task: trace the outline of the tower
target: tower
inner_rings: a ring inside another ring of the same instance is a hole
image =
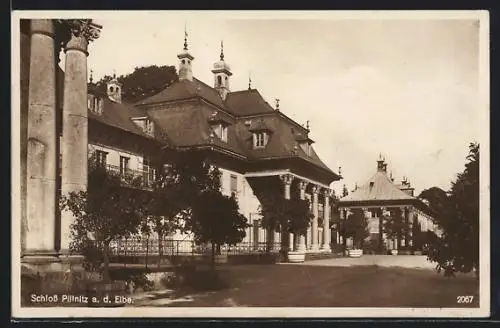
[[[179,74],[179,80],[187,80],[192,81],[193,79],[192,66],[192,62],[195,58],[189,53],[188,48],[187,37],[188,35],[186,29],[185,30],[184,47],[182,52],[177,55],[177,56],[179,60],[179,66],[178,70]]]
[[[107,94],[109,98],[113,101],[117,103],[121,103],[122,101],[121,99],[122,85],[123,84],[119,83],[116,77],[116,73],[114,73],[112,78],[107,84]]]
[[[232,74],[230,70],[230,67],[224,60],[223,43],[221,40],[221,50],[220,59],[218,62],[214,63],[214,67],[212,71],[214,75],[214,87],[219,93],[222,99],[225,100],[227,95],[230,91],[229,82],[229,78]]]

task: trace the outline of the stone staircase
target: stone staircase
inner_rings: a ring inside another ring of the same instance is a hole
[[[341,257],[343,256],[341,253],[337,254],[338,253],[324,252],[320,252],[316,253],[306,253],[305,256],[305,261],[318,260],[329,259]]]

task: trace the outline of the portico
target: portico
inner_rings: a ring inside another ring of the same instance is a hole
[[[281,182],[283,187],[283,195],[284,199],[290,199],[295,197],[302,200],[306,199],[310,199],[310,211],[313,216],[306,234],[300,235],[289,234],[287,237],[278,232],[273,233],[273,242],[280,241],[282,250],[285,246],[287,250],[308,252],[315,253],[331,251],[330,217],[331,213],[330,203],[330,197],[333,196],[332,191],[326,183],[319,182],[292,172],[291,170],[277,170],[271,171],[250,173],[244,174],[247,179],[267,178],[267,182],[272,178]],[[320,218],[320,206],[322,209]]]
[[[414,190],[409,182],[405,177],[400,185],[395,184],[391,174],[387,175],[387,165],[382,157],[377,162],[377,172],[363,185],[339,200],[339,212],[341,222],[345,220],[355,211],[361,211],[368,222],[369,235],[368,239],[371,243],[371,250],[380,253],[392,250],[404,250],[410,252],[420,250],[421,245],[415,245],[415,238],[414,234],[429,231],[437,232],[434,224],[432,215],[428,207],[413,194]],[[351,247],[350,242],[336,229],[336,243]]]

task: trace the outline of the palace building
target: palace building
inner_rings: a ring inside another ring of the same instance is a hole
[[[144,186],[154,179],[155,172],[150,162],[152,157],[166,147],[205,152],[222,171],[222,192],[227,195],[236,194],[242,214],[246,216],[252,225],[248,230],[244,242],[257,245],[269,241],[280,242],[282,247],[314,252],[330,251],[331,184],[341,179],[340,174],[334,172],[325,165],[315,152],[308,125],[304,127],[287,116],[277,100],[273,108],[250,83],[247,90],[232,90],[230,85],[232,73],[221,46],[219,58],[212,67],[213,83],[209,85],[195,78],[195,56],[189,53],[187,39],[178,57],[179,80],[153,96],[134,104],[122,102],[122,87],[115,77],[107,84],[106,93],[101,93],[88,85],[87,70],[87,44],[97,38],[101,27],[90,20],[24,20],[21,27],[21,87],[22,241],[22,263],[59,263],[69,259],[70,225],[73,219],[70,213],[58,213],[56,204],[60,193],[86,189],[88,160],[89,155],[94,153],[102,164],[121,173],[134,173],[143,178]],[[259,190],[263,186],[282,194],[284,198],[297,197],[311,199],[312,222],[306,236],[282,235],[278,233],[265,231],[260,227]],[[58,60],[61,43],[65,53],[65,70],[59,69]]]
[[[341,219],[346,219],[354,209],[361,209],[368,220],[369,239],[376,243],[378,251],[404,249],[408,251],[414,250],[414,235],[417,227],[422,231],[431,231],[439,234],[437,227],[434,223],[435,215],[424,202],[416,197],[409,181],[405,176],[400,184],[396,184],[391,174],[387,173],[387,162],[380,156],[375,174],[365,183],[346,196],[339,199],[339,210]],[[402,223],[405,227],[397,238],[388,238],[383,223],[388,220],[393,220],[396,213],[402,216]],[[337,243],[343,243],[342,236],[337,233]],[[350,247],[348,239],[345,243]]]

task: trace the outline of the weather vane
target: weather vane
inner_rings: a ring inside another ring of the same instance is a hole
[[[187,29],[187,25],[185,21],[185,26],[184,33],[185,37],[184,38],[184,50],[188,50],[187,38],[188,36]]]

